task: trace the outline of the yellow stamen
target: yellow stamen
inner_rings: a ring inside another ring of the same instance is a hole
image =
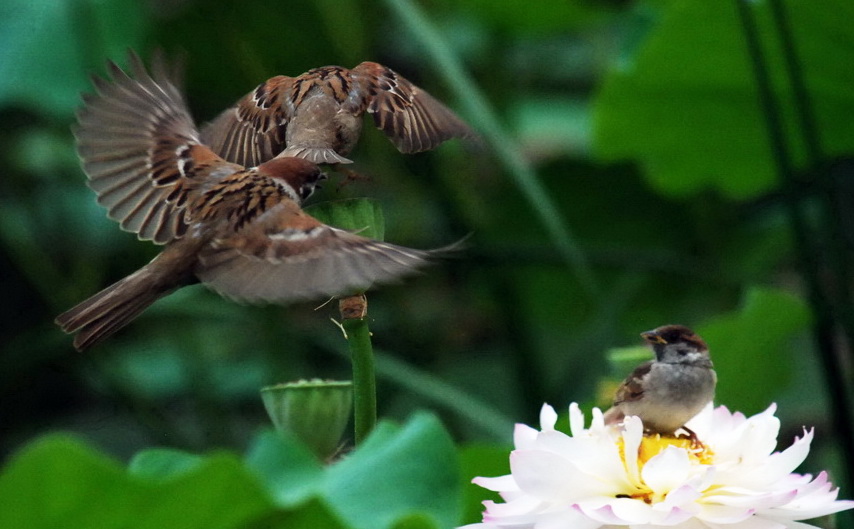
[[[637,455],[638,472],[642,471],[644,464],[670,446],[674,446],[685,450],[691,460],[699,464],[708,465],[714,462],[714,452],[695,437],[684,435],[677,436],[673,435],[649,434],[643,434]],[[664,496],[655,494],[642,482],[640,487],[630,492],[616,495],[616,497],[637,499],[649,504],[655,503],[663,500]],[[621,436],[617,441],[622,461],[626,466],[625,442]]]

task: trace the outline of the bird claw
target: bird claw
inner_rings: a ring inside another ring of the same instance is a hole
[[[344,179],[336,186],[336,191],[341,191],[344,187],[356,182],[369,182],[373,180],[371,176],[365,175],[356,171],[342,167],[337,164],[333,168],[334,171],[344,176]]]

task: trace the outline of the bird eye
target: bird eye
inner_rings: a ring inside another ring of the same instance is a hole
[[[687,355],[689,351],[686,349],[679,349],[677,352],[679,356],[685,356]]]

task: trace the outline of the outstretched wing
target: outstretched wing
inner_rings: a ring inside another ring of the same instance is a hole
[[[196,273],[199,278],[220,294],[240,301],[284,303],[301,299],[318,298],[347,294],[366,289],[373,284],[393,281],[428,264],[432,252],[411,249],[373,240],[326,225],[302,211],[293,201],[283,200],[234,232],[223,232],[200,254],[200,266]]]
[[[246,167],[254,167],[273,158],[285,149],[285,136],[287,125],[293,114],[291,95],[294,79],[286,76],[276,76],[266,81],[202,128],[201,135],[202,142],[223,158]]]
[[[433,149],[445,141],[455,137],[472,138],[477,137],[471,128],[452,111],[425,91],[416,86],[389,68],[374,62],[364,62],[352,69],[353,78],[362,84],[369,95],[368,113],[372,115],[375,125],[382,130],[402,153],[414,153]]]
[[[93,78],[97,93],[84,96],[84,107],[77,112],[78,124],[75,130],[77,150],[89,180],[88,184],[97,194],[99,203],[106,207],[110,218],[119,222],[123,229],[138,234],[139,238],[163,244],[181,237],[187,229],[183,213],[186,201],[189,181],[203,164],[216,158],[210,151],[200,145],[196,129],[180,91],[172,80],[176,77],[175,72],[170,72],[159,55],[154,58],[150,76],[137,55],[130,53],[132,77],[113,63],[109,63],[111,79]]]

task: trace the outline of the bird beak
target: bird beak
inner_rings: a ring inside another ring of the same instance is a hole
[[[655,331],[647,331],[640,334],[644,339],[648,342],[652,344],[667,344],[666,340],[662,337]]]

